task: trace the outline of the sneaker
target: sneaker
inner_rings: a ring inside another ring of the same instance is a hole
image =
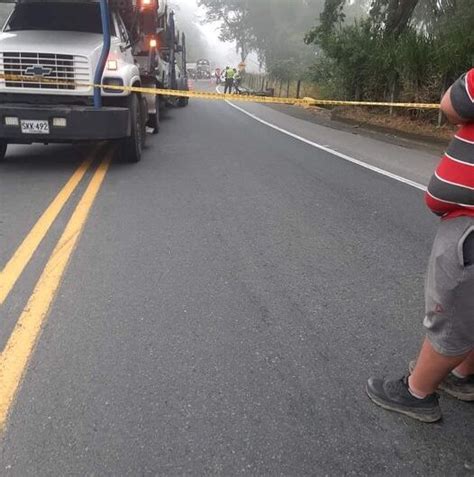
[[[442,382],[439,386],[439,389],[445,392],[445,393],[462,401],[470,402],[474,402],[474,375],[471,375],[464,378],[460,378],[456,377],[453,373],[450,373]],[[416,361],[411,361],[409,364],[409,371],[411,375],[416,365]]]
[[[417,399],[409,392],[408,385],[408,376],[397,380],[390,380],[374,378],[369,379],[367,385],[366,390],[369,397],[374,403],[385,409],[403,414],[423,422],[435,422],[441,419],[442,416],[438,401],[438,395],[435,393],[430,395],[423,399]]]

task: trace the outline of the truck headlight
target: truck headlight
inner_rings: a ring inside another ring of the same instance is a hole
[[[67,122],[66,118],[59,117],[55,117],[54,119],[53,117],[53,126],[56,127],[65,127],[67,126]]]
[[[117,60],[108,60],[107,65],[107,69],[111,71],[117,71],[118,69],[118,64]]]
[[[5,117],[4,121],[6,126],[11,126],[18,127],[19,125],[19,121],[18,117]]]

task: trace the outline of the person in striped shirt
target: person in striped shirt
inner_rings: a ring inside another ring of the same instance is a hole
[[[367,393],[375,403],[386,409],[404,414],[424,422],[434,422],[442,418],[436,390],[440,389],[452,396],[464,401],[474,401],[474,69],[471,69],[453,84],[442,100],[441,109],[452,123],[460,125],[458,130],[432,177],[425,196],[426,203],[433,212],[442,218],[434,243],[429,263],[425,290],[426,312],[424,323],[426,337],[417,360],[409,364],[409,375],[397,380],[370,378],[367,385]]]

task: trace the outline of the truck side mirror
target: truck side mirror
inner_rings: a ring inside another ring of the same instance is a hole
[[[120,51],[123,53],[129,49],[131,49],[133,46],[131,42],[129,42],[125,45],[121,45],[120,47]]]

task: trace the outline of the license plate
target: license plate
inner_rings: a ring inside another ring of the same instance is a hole
[[[50,134],[49,124],[48,120],[21,120],[21,132],[24,134]]]

